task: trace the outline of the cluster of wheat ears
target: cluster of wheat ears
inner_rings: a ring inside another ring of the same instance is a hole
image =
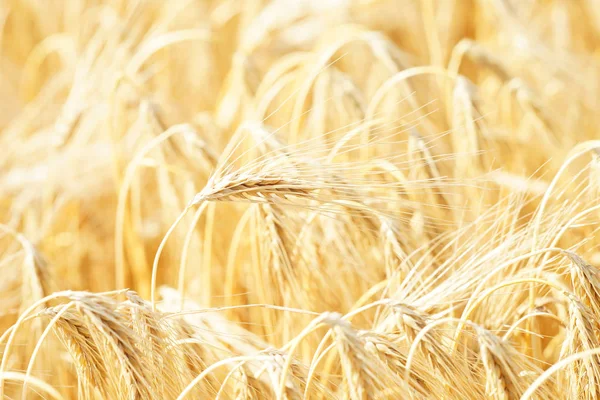
[[[600,0],[0,0],[0,399],[485,399],[597,399],[600,395],[600,17]]]

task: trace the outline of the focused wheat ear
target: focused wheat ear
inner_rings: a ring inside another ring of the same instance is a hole
[[[575,298],[571,298],[569,308],[569,323],[561,350],[560,358],[563,359],[574,354],[581,352],[595,349],[600,346],[595,330],[594,326],[597,326],[598,322],[588,309]],[[566,376],[563,381],[566,387],[562,387],[564,391],[569,393],[569,395],[574,397],[591,399],[597,396],[597,382],[599,378],[599,372],[597,356],[593,354],[590,358],[581,360],[571,364],[563,372]],[[581,380],[585,378],[585,382]]]
[[[520,398],[527,388],[533,381],[533,379],[541,374],[541,370],[522,355],[517,352],[510,344],[505,342],[489,331],[482,329],[476,329],[480,349],[481,361],[483,365],[485,373],[485,393],[489,398],[500,399]],[[552,385],[553,382],[548,382],[538,393],[545,397],[552,395],[553,390],[557,390]]]

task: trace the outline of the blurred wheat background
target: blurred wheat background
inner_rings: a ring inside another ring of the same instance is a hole
[[[598,399],[600,389],[600,0],[0,0],[0,399]]]

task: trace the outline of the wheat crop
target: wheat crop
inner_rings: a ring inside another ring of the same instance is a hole
[[[600,0],[0,0],[0,399],[219,399],[223,400],[374,399],[597,399],[600,389]]]

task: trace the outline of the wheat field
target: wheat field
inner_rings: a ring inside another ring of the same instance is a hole
[[[600,391],[600,0],[0,0],[0,399],[131,399],[290,399],[598,399]]]

